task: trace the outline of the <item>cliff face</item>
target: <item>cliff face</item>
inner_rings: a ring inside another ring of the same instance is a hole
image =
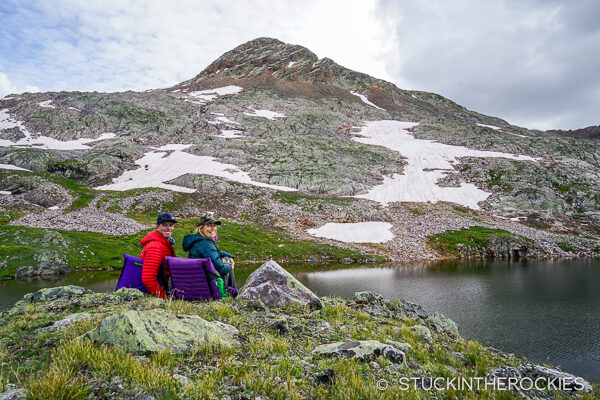
[[[575,137],[583,138],[596,139],[600,139],[600,126],[590,126],[585,128],[573,130],[549,130],[548,132],[550,133]]]
[[[375,221],[390,223],[394,240],[381,244],[390,257],[427,259],[443,256],[424,245],[431,235],[478,225],[501,229],[533,239],[543,248],[542,254],[575,254],[600,249],[598,242],[600,231],[600,142],[561,134],[528,130],[467,109],[437,94],[403,90],[390,83],[343,67],[328,58],[320,59],[308,49],[261,37],[225,53],[195,77],[170,88],[136,92],[110,93],[55,92],[13,95],[0,100],[0,205],[6,213],[5,223],[49,228],[54,220],[46,215],[86,207],[94,197],[97,207],[127,215],[149,216],[165,207],[187,218],[210,208],[243,221],[277,225],[290,234],[308,238],[309,232],[331,222],[352,223]],[[32,195],[36,183],[52,189],[48,199],[40,199],[39,190]],[[64,211],[47,210],[48,205]],[[224,200],[211,201],[216,195]]]

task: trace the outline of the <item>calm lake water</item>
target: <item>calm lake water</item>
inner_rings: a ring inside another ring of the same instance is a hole
[[[534,362],[548,362],[574,374],[580,375],[596,383],[600,382],[600,260],[565,260],[555,261],[517,263],[505,262],[469,262],[461,261],[423,265],[363,267],[333,266],[328,267],[304,266],[285,267],[319,296],[335,296],[351,298],[355,291],[368,290],[378,292],[389,298],[403,298],[422,305],[427,309],[441,312],[456,321],[463,336],[527,358]],[[38,281],[24,282],[11,281],[0,283],[0,310],[8,308],[25,294],[42,288],[71,284],[83,286],[98,292],[108,292],[113,290],[120,273],[103,271],[73,274],[59,281],[49,282]],[[236,275],[240,288],[255,267],[236,268]]]

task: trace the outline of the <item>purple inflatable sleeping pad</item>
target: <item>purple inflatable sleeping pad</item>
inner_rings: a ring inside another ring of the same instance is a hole
[[[219,275],[212,263],[211,259],[197,259],[174,257],[166,257],[172,281],[171,295],[175,298],[189,300],[217,300],[222,298],[218,290],[215,280]],[[227,289],[232,296],[236,297],[238,293],[236,289],[228,286]]]
[[[139,290],[145,293],[149,293],[142,281],[142,270],[143,260],[139,258],[130,255],[124,254],[124,263],[122,271],[118,282],[115,291],[116,291],[123,287],[128,288],[134,288]]]

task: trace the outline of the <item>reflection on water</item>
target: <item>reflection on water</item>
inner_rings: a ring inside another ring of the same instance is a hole
[[[600,260],[574,260],[520,263],[500,262],[474,262],[456,261],[425,265],[394,265],[352,268],[345,265],[328,266],[302,265],[285,266],[289,271],[319,296],[335,296],[351,298],[356,291],[368,290],[380,293],[389,298],[402,298],[422,305],[427,309],[441,312],[457,322],[463,336],[523,356],[534,362],[547,362],[600,383],[600,290]],[[0,310],[5,309],[28,293],[42,288],[71,284],[83,286],[98,292],[111,292],[115,286],[120,272],[101,271],[73,274],[58,281],[0,282]],[[255,267],[236,267],[236,277],[240,288]]]
[[[389,298],[403,298],[422,305],[427,309],[441,312],[457,322],[463,336],[525,357],[536,362],[547,362],[600,383],[600,290],[600,262],[596,260],[529,262],[527,263],[487,262],[454,262],[429,265],[395,266],[357,270],[327,271],[300,274],[299,279],[319,295],[351,297],[355,291],[370,290],[378,292]]]

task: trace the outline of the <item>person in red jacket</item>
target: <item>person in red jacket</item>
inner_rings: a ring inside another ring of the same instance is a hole
[[[157,219],[155,230],[147,234],[140,242],[144,247],[142,252],[140,258],[144,260],[142,268],[142,281],[150,294],[162,298],[166,298],[165,290],[158,282],[161,264],[164,264],[163,278],[168,277],[169,273],[167,265],[162,263],[166,256],[176,256],[173,245],[175,241],[172,237],[174,225],[177,221],[172,214],[166,212],[160,214]]]

